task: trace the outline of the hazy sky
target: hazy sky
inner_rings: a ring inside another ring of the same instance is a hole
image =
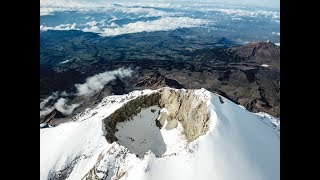
[[[198,4],[206,3],[213,4],[211,5],[217,4],[221,5],[222,4],[232,5],[251,6],[259,6],[273,8],[279,9],[280,7],[280,0],[76,0],[82,2],[83,1],[92,2],[97,1],[95,2],[117,3],[121,4],[122,3],[128,3],[132,4],[137,3],[158,3],[177,4],[183,4],[190,3],[195,4],[200,3]]]

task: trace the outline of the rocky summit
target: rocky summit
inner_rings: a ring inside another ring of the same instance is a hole
[[[149,90],[135,91],[122,95],[107,96],[94,108],[87,109],[73,118],[71,122],[63,123],[56,127],[40,129],[40,179],[160,179],[173,179],[182,178],[186,180],[196,177],[200,179],[277,179],[280,174],[280,122],[268,114],[262,113],[255,114],[219,95],[203,89],[190,90],[167,88],[161,88],[157,90]]]

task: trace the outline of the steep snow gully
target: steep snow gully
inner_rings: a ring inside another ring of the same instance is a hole
[[[217,179],[221,180],[236,179],[280,179],[280,121],[267,114],[263,113],[252,113],[217,94],[212,93],[204,89],[192,90],[165,88],[157,90],[134,91],[126,95],[106,96],[99,105],[92,109],[88,109],[75,117],[71,121],[52,128],[40,128],[40,179],[157,179]]]

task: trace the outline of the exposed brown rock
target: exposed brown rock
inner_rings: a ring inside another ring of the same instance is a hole
[[[141,109],[156,105],[161,108],[165,108],[168,112],[161,112],[158,119],[156,123],[158,127],[163,127],[165,124],[165,120],[167,123],[164,128],[168,129],[176,128],[179,122],[181,123],[184,129],[183,133],[185,134],[186,139],[190,142],[194,140],[205,133],[208,129],[209,115],[210,114],[207,105],[202,101],[194,94],[194,90],[188,90],[184,93],[167,88],[163,88],[158,92],[148,95],[144,95],[134,99],[128,102],[109,116],[103,120],[104,128],[107,141],[111,143],[118,140],[114,134],[117,130],[116,127],[116,123],[130,120],[141,111]]]

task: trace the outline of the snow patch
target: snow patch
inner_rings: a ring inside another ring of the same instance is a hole
[[[118,143],[128,148],[131,153],[137,154],[138,157],[142,158],[148,150],[151,150],[157,157],[161,157],[165,153],[167,148],[161,133],[160,128],[156,126],[156,120],[158,116],[160,109],[158,106],[151,106],[151,107],[144,109],[130,120],[129,121],[119,122],[117,123],[116,127],[118,131],[114,134],[118,139]]]

